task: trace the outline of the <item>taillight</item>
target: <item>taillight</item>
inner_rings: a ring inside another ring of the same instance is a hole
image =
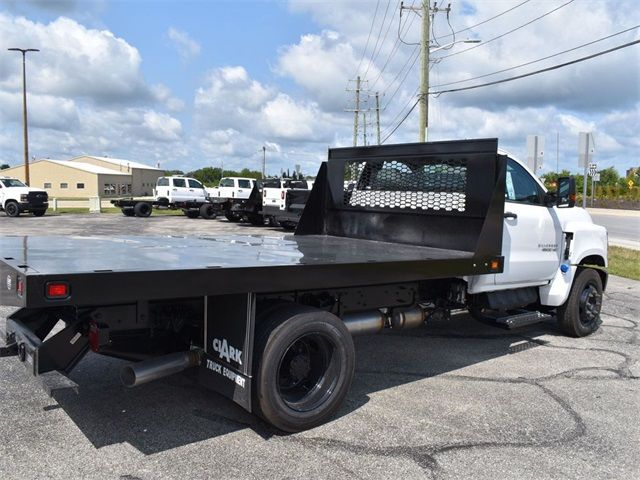
[[[285,197],[285,192],[283,191],[281,191],[281,199],[284,199]]]
[[[66,282],[48,282],[46,285],[46,297],[50,299],[63,299],[69,297],[69,284]]]
[[[17,293],[19,296],[23,296],[24,292],[24,280],[19,278],[17,281]]]

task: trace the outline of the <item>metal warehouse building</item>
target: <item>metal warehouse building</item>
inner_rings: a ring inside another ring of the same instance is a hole
[[[30,164],[30,187],[46,189],[50,197],[91,197],[146,196],[152,194],[157,178],[164,174],[162,170],[139,163],[126,160],[106,157],[88,156],[80,156],[67,161],[46,159],[38,160]],[[24,180],[24,165],[2,170],[1,176],[8,176]]]

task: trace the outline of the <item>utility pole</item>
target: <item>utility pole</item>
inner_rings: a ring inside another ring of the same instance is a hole
[[[366,146],[367,144],[367,119],[366,112],[363,112],[363,145]]]
[[[419,130],[419,142],[425,142],[428,137],[427,133],[428,125],[428,99],[429,77],[429,53],[430,43],[429,39],[430,29],[430,11],[429,0],[422,0],[422,21],[421,30],[422,34],[421,43],[421,70],[420,91]]]
[[[353,140],[353,146],[357,146],[358,139],[359,123],[359,117],[361,109],[360,106],[360,96],[362,88],[362,81],[360,76],[357,76],[356,81],[356,85],[355,90],[347,88],[347,92],[355,92],[355,104],[353,109],[346,109],[346,111],[350,111],[354,112]]]
[[[28,186],[30,183],[29,160],[28,143],[27,111],[26,86],[26,52],[38,52],[40,49],[33,49],[9,48],[8,51],[18,51],[22,53],[23,81],[23,126],[24,148],[25,181]]]
[[[380,119],[380,109],[379,98],[379,94],[377,91],[375,95],[376,105],[376,115],[377,137],[377,144],[380,145],[381,143]]]

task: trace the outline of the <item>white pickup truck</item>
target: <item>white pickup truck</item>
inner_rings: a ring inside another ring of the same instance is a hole
[[[213,198],[244,199],[248,199],[255,184],[256,180],[252,178],[238,177],[223,177],[220,181],[218,187],[212,188],[208,188],[209,195]]]
[[[209,194],[201,182],[194,178],[174,176],[172,177],[162,177],[158,178],[154,192],[155,201],[172,205],[177,202],[192,201],[203,201],[207,199]]]
[[[43,216],[48,208],[48,195],[46,191],[39,189],[30,188],[21,181],[17,179],[8,177],[0,177],[0,210],[3,210],[8,217],[16,217],[25,212],[28,212],[35,216]]]

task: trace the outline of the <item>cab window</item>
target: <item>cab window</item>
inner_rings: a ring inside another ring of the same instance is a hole
[[[505,196],[507,201],[533,204],[541,206],[543,193],[539,185],[524,168],[513,160],[509,159],[507,166],[506,183],[506,191]]]
[[[251,181],[249,180],[238,180],[239,188],[251,188]]]
[[[204,188],[202,184],[198,181],[197,180],[189,179],[188,182],[190,188],[197,188],[201,189]]]
[[[234,180],[229,178],[222,178],[219,184],[220,187],[234,187]]]
[[[173,182],[174,187],[186,187],[186,180],[182,178],[175,178],[174,177]]]
[[[157,180],[157,186],[169,186],[169,179],[167,178],[162,177]]]

